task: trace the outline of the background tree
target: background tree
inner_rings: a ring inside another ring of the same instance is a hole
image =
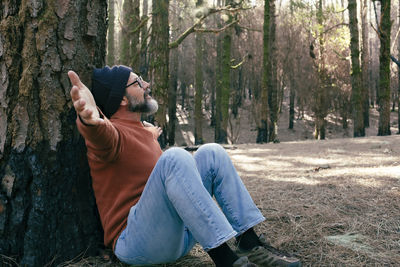
[[[115,13],[115,1],[117,0],[108,0],[108,17],[107,46],[107,53],[106,64],[111,66],[115,64]]]
[[[369,71],[370,73],[369,59],[370,61],[369,52],[369,38],[368,15],[368,4],[371,1],[365,0],[360,1],[361,9],[360,7],[361,17],[362,44],[361,55],[361,59],[362,69],[361,73],[362,79],[362,89],[361,95],[363,98],[363,113],[364,127],[369,127],[369,121],[370,91],[370,76]]]
[[[277,64],[276,55],[277,51],[276,44],[276,24],[275,17],[276,19],[275,10],[275,0],[269,0],[270,9],[269,10],[269,17],[270,21],[269,25],[270,29],[269,34],[269,47],[270,51],[267,65],[268,79],[268,100],[270,120],[269,127],[269,141],[278,141],[278,124],[279,103],[278,99],[279,97],[278,93],[277,70]]]
[[[195,140],[195,144],[203,144],[202,128],[203,116],[202,105],[203,101],[203,86],[204,82],[203,73],[203,42],[204,42],[202,34],[198,32],[195,36],[196,42],[196,53],[195,76],[195,112],[194,110],[195,116],[195,127],[194,132]],[[203,0],[196,0],[196,8],[200,8],[204,5]]]
[[[58,1],[41,1],[37,2],[17,1],[7,1],[7,9],[2,5],[0,15],[0,145],[0,177],[2,181],[2,189],[0,193],[0,254],[10,256],[23,266],[43,266],[49,263],[56,264],[74,258],[80,253],[92,256],[102,241],[102,234],[90,182],[84,142],[76,130],[75,122],[76,116],[70,100],[70,85],[67,75],[68,70],[74,69],[89,86],[93,66],[100,67],[104,65],[106,28],[106,1],[85,1],[75,0],[66,2]]]
[[[162,147],[166,147],[167,141],[168,127],[166,117],[168,108],[169,68],[169,22],[168,18],[169,12],[169,0],[161,0],[159,1],[152,1],[152,24],[151,33],[150,50],[149,52],[151,57],[149,66],[150,68],[149,72],[152,85],[153,96],[159,101],[159,110],[154,117],[158,124],[163,130],[163,134],[159,137],[159,141]]]
[[[379,109],[379,121],[378,136],[391,135],[390,124],[390,43],[391,21],[390,15],[391,7],[391,0],[381,0],[381,21],[379,26],[380,50],[379,63],[380,61],[379,74],[379,93],[378,97]]]
[[[139,72],[139,61],[140,51],[139,46],[140,38],[140,0],[124,0],[122,7],[122,21],[121,25],[120,50],[120,63],[124,65],[131,66],[135,72]]]
[[[358,20],[357,17],[357,0],[349,0],[348,6],[349,14],[349,22],[351,38],[350,44],[351,56],[351,73],[352,95],[352,100],[353,120],[354,126],[353,133],[354,137],[365,136],[365,132],[363,112],[363,104],[362,89],[361,70],[359,56],[360,58],[359,47]]]
[[[264,0],[264,13],[263,36],[263,71],[262,75],[261,98],[261,102],[259,103],[260,109],[260,121],[258,127],[258,131],[257,138],[256,142],[259,143],[268,142],[268,114],[269,110],[268,105],[268,86],[270,77],[269,72],[270,62],[269,64],[270,56],[270,43],[269,39],[270,35],[270,18],[271,14],[270,9],[270,0]]]

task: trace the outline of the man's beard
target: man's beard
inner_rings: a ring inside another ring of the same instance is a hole
[[[125,95],[128,99],[128,110],[132,112],[134,112],[143,113],[147,115],[151,115],[157,112],[158,108],[158,105],[157,101],[152,98],[148,99],[146,93],[144,96],[144,101],[140,101],[134,97],[128,94]]]

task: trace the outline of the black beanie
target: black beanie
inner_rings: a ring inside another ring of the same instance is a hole
[[[111,69],[107,66],[103,68],[98,69],[94,69],[92,79],[92,90],[91,90],[97,105],[101,110],[106,117],[110,118],[118,109],[125,93],[125,89],[132,69],[126,66],[121,65],[119,66],[113,66]]]

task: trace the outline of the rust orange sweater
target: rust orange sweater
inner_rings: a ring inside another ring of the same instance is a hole
[[[105,116],[103,122],[95,126],[86,126],[77,117],[77,125],[79,131],[85,139],[87,149],[87,153],[92,179],[92,184],[104,232],[104,244],[108,247],[114,248],[115,243],[119,235],[126,226],[128,213],[131,207],[138,202],[150,174],[162,153],[161,149],[157,141],[151,132],[145,129],[141,122],[132,120],[128,116],[131,114],[126,109],[120,108],[109,121]]]

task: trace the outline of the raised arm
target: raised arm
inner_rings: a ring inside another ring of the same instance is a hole
[[[97,125],[103,121],[100,117],[99,111],[97,109],[95,101],[93,96],[89,89],[81,82],[79,76],[73,71],[68,71],[68,75],[72,84],[72,88],[70,92],[74,107],[77,113],[80,117],[83,122],[88,125]]]
[[[109,120],[105,116],[102,120],[94,98],[91,92],[80,80],[78,75],[74,71],[69,71],[68,75],[72,83],[72,87],[70,92],[74,107],[80,119],[77,119],[77,125],[79,131],[85,139],[88,150],[88,155],[95,155],[96,158],[105,161],[111,161],[115,159],[119,153],[120,148],[119,143],[119,133]]]

